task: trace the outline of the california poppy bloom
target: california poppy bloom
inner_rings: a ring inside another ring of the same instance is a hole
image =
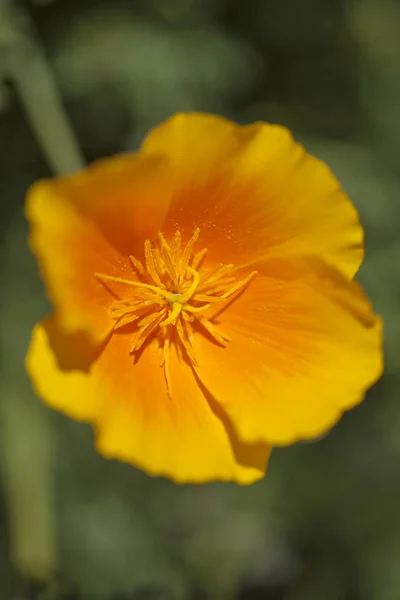
[[[363,234],[356,211],[334,176],[322,162],[307,154],[284,127],[260,123],[243,127],[217,116],[181,113],[150,132],[139,152],[102,160],[75,175],[36,183],[28,194],[27,205],[31,244],[55,312],[35,327],[27,358],[27,369],[39,396],[49,405],[78,420],[94,425],[97,450],[104,456],[120,459],[153,474],[167,476],[180,483],[222,480],[251,483],[264,475],[271,448],[322,435],[336,423],[344,411],[360,402],[366,390],[382,372],[381,323],[354,277],[363,258]]]

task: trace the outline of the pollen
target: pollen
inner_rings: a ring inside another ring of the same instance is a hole
[[[130,350],[131,355],[139,359],[141,349],[154,339],[161,350],[161,366],[164,370],[168,393],[170,389],[169,366],[169,355],[173,344],[176,349],[179,357],[193,366],[198,366],[195,350],[195,338],[197,334],[205,335],[218,345],[226,347],[231,340],[216,326],[209,314],[212,308],[217,309],[228,301],[232,301],[246,287],[256,274],[255,270],[239,281],[235,275],[238,270],[233,264],[220,264],[208,270],[203,267],[207,253],[207,248],[194,253],[194,249],[201,230],[197,227],[187,243],[183,247],[181,233],[177,230],[169,244],[163,234],[159,233],[156,242],[146,240],[144,244],[144,260],[140,261],[133,256],[129,256],[132,272],[132,278],[122,278],[96,272],[95,277],[104,283],[111,282],[127,285],[127,294],[113,302],[111,310],[114,321],[114,331],[130,324],[134,324],[134,340]]]

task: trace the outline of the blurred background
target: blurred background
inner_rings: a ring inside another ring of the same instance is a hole
[[[400,600],[400,313],[400,0],[77,0],[0,0],[0,573],[0,600],[132,600]],[[96,158],[136,147],[148,129],[180,109],[216,112],[243,123],[261,119],[288,125],[306,148],[329,163],[358,207],[366,233],[367,256],[360,278],[386,322],[386,373],[360,406],[350,412],[328,436],[317,442],[274,451],[266,479],[249,488],[223,484],[178,487],[168,481],[150,478],[131,467],[100,458],[93,450],[91,429],[46,409],[33,394],[22,365],[32,325],[49,311],[34,261],[27,248],[23,206],[26,189],[36,178],[71,171]]]

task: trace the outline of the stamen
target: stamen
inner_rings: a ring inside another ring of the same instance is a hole
[[[160,274],[160,278],[163,280],[165,276],[166,272],[166,270],[163,258],[160,250],[158,246],[154,248],[154,255],[157,266],[158,273]]]
[[[118,318],[118,317],[127,313],[128,312],[135,312],[140,309],[145,308],[150,308],[151,304],[147,299],[143,301],[133,302],[125,302],[121,305],[116,303],[111,309],[114,318]]]
[[[226,290],[227,286],[231,284],[236,282],[236,277],[222,277],[213,282],[214,281],[204,284],[199,285],[199,291],[209,294],[213,293],[214,294],[220,291],[224,292]]]
[[[162,319],[165,314],[165,311],[161,311],[160,313],[154,313],[152,321],[148,322],[146,326],[145,326],[140,330],[139,335],[137,339],[132,346],[130,350],[131,354],[138,351],[143,345],[156,328],[158,327]]]
[[[191,262],[191,265],[193,269],[198,270],[201,264],[207,253],[208,249],[204,247],[204,249],[197,253],[196,253]]]
[[[246,286],[250,281],[257,273],[257,271],[254,271],[248,275],[245,279],[240,282],[239,282],[224,294],[220,298],[227,299],[237,291]]]
[[[185,311],[183,311],[181,317],[188,323],[193,323],[195,319],[195,317],[189,313]]]
[[[149,312],[150,308],[147,308],[137,314],[133,312],[128,312],[117,317],[114,327],[114,330],[120,329],[122,327],[129,324],[134,323],[145,316]],[[155,313],[150,313],[153,314]]]
[[[231,340],[230,338],[224,335],[218,333],[215,326],[207,319],[202,316],[197,318],[197,322],[201,324],[216,342],[225,347],[226,347]]]
[[[160,233],[158,234],[162,252],[162,257],[163,257],[166,269],[171,279],[175,283],[177,283],[178,278],[173,262],[171,250],[163,235]]]
[[[193,300],[199,302],[205,302],[210,303],[219,302],[222,300],[221,297],[215,296],[211,296],[199,294],[195,294],[193,297]]]
[[[187,338],[185,329],[184,328],[182,320],[178,318],[176,325],[178,336],[183,347],[189,359],[193,365],[198,366],[198,363],[194,351],[190,342]]]
[[[164,367],[164,374],[166,385],[168,398],[172,399],[171,393],[170,374],[169,366],[170,348],[170,340],[167,336],[164,341],[163,348],[163,357],[161,365]]]
[[[170,244],[161,232],[155,244],[147,239],[144,244],[145,263],[132,256],[128,256],[134,273],[132,279],[99,273],[95,273],[96,278],[104,282],[112,282],[128,286],[129,296],[124,298],[117,297],[111,306],[110,315],[114,321],[113,331],[131,324],[137,334],[130,350],[131,355],[139,352],[150,339],[158,339],[162,352],[162,363],[168,396],[171,398],[170,363],[171,350],[176,351],[175,360],[185,360],[193,366],[198,366],[195,350],[195,339],[198,334],[208,335],[212,341],[225,348],[231,339],[221,332],[218,326],[206,316],[206,311],[233,298],[236,293],[244,289],[257,273],[252,272],[239,282],[234,273],[239,269],[230,264],[220,264],[201,275],[201,267],[207,253],[206,247],[192,256],[194,246],[199,237],[200,229],[196,228],[183,250],[181,233],[176,231]],[[110,287],[110,294],[117,295]],[[218,315],[223,313],[218,307]]]
[[[193,279],[192,283],[188,289],[185,293],[181,295],[180,300],[180,302],[186,304],[191,298],[195,292],[198,286],[200,279],[200,277],[197,271],[195,271],[192,267],[188,266],[187,265],[187,270],[192,276],[193,274]]]
[[[179,230],[177,231],[176,231],[171,244],[171,257],[175,265],[179,265],[179,261],[180,255],[182,238]]]
[[[146,327],[150,324],[152,323],[159,318],[161,318],[166,315],[167,311],[165,309],[161,311],[157,313],[158,312],[149,314],[151,315],[146,315],[138,322],[138,326],[141,328],[145,328]]]
[[[200,229],[196,228],[187,244],[183,254],[181,265],[180,274],[180,281],[184,278],[188,264],[189,264],[190,259],[194,245],[199,237]]]
[[[157,287],[147,284],[141,282],[133,281],[122,278],[107,275],[98,273],[94,273],[95,277],[101,280],[103,279],[132,286],[134,287],[143,288],[151,290],[156,293],[161,295],[168,300],[169,293]]]
[[[181,321],[185,335],[188,341],[190,346],[192,347],[194,342],[194,335],[192,329],[189,324],[189,321],[185,319],[181,319]],[[185,312],[184,315],[182,316],[185,316]]]
[[[145,252],[146,264],[147,270],[150,275],[157,286],[161,287],[165,287],[163,284],[157,271],[155,258],[154,255],[150,240],[145,240]]]
[[[137,315],[133,314],[129,314],[123,315],[117,319],[112,330],[115,331],[125,326],[135,322],[139,319],[141,315]]]
[[[219,280],[222,274],[224,274],[232,269],[234,265],[230,264],[226,265],[220,264],[216,268],[211,270],[207,273],[206,273],[202,279],[202,288],[207,282],[207,286],[211,285],[215,281]]]
[[[174,302],[172,308],[172,310],[168,318],[161,323],[161,326],[164,327],[169,326],[167,325],[175,324],[177,318],[180,314],[182,312],[183,306],[180,302]]]
[[[141,262],[133,256],[129,256],[129,259],[133,267],[140,275],[144,277],[146,276],[146,272]]]

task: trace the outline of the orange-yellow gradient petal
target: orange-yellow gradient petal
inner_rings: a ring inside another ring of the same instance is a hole
[[[59,330],[53,318],[36,327],[27,359],[27,369],[35,385],[37,393],[51,406],[77,419],[92,422],[96,430],[96,447],[102,455],[130,463],[153,475],[167,476],[178,482],[200,483],[215,480],[235,481],[242,484],[249,484],[263,477],[271,449],[265,444],[244,445],[238,441],[229,422],[217,415],[219,406],[211,407],[212,399],[205,396],[190,369],[172,351],[170,360],[171,398],[167,394],[163,371],[160,365],[160,354],[153,348],[147,348],[134,367],[129,353],[130,335],[114,335],[91,365],[80,371],[74,370],[74,351],[77,340],[72,337],[67,338]],[[56,358],[60,351],[63,359]]]
[[[326,165],[306,152],[284,127],[260,123],[242,127],[220,117],[194,113],[177,115],[152,131],[145,140],[142,149],[143,154],[164,153],[172,164],[175,175],[175,193],[164,227],[164,232],[172,234],[177,226],[188,238],[196,226],[201,229],[199,244],[208,247],[209,261],[241,264],[262,258],[299,258],[309,256],[322,257],[345,274],[353,277],[359,267],[363,256],[363,234],[355,209]]]
[[[214,321],[232,341],[224,349],[199,334],[196,339],[199,377],[218,402],[231,421],[240,438],[245,441],[267,441],[273,445],[287,445],[299,439],[313,438],[329,430],[345,411],[361,401],[366,391],[382,374],[382,325],[380,319],[373,314],[370,305],[355,282],[350,282],[333,270],[318,261],[311,265],[281,261],[273,261],[260,266],[260,272],[250,284],[248,289],[226,310],[215,316]]]
[[[84,330],[96,341],[103,339],[113,326],[108,309],[114,299],[105,285],[95,278],[96,271],[123,278],[125,272],[131,272],[128,255],[142,252],[144,239],[154,236],[160,228],[169,204],[171,187],[169,170],[165,160],[156,157],[141,159],[133,155],[123,155],[95,163],[86,170],[72,176],[51,180],[40,181],[33,186],[28,195],[26,211],[30,227],[30,245],[37,258],[49,296],[56,310],[62,326],[71,333]],[[118,285],[113,284],[113,291],[118,295]]]
[[[32,381],[36,393],[46,404],[78,421],[89,422],[94,422],[98,417],[101,404],[99,398],[93,394],[90,375],[90,367],[98,352],[87,340],[82,334],[67,335],[61,333],[54,317],[50,317],[35,326],[25,362],[26,369]]]

